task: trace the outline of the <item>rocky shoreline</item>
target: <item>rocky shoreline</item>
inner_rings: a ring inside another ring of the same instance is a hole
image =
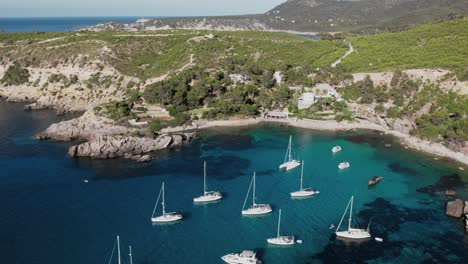
[[[151,160],[155,157],[150,153],[160,150],[181,145],[193,139],[197,135],[192,132],[168,133],[161,133],[156,136],[150,135],[140,136],[136,136],[137,132],[141,132],[141,130],[120,125],[108,118],[96,115],[93,110],[89,110],[80,117],[50,125],[46,130],[36,133],[35,137],[40,140],[72,141],[75,140],[86,141],[70,147],[68,153],[72,157],[88,157],[98,159],[123,158],[143,162]]]

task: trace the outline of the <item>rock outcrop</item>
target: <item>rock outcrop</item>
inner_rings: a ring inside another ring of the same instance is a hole
[[[37,139],[48,139],[60,141],[68,141],[80,139],[81,140],[91,140],[100,136],[122,134],[130,132],[134,129],[118,125],[112,120],[108,118],[96,115],[93,110],[89,110],[80,117],[74,119],[53,124],[44,131],[40,132],[35,135]]]
[[[458,218],[461,218],[464,212],[464,205],[465,205],[464,201],[460,199],[457,199],[453,201],[450,201],[447,203],[446,212],[447,215]]]
[[[74,146],[70,147],[68,154],[73,157],[88,157],[100,159],[121,158],[132,159],[141,162],[152,160],[152,157],[148,153],[180,145],[191,140],[196,135],[193,133],[185,133],[172,135],[166,134],[162,134],[155,138],[128,136],[120,136],[114,135],[110,136],[106,135],[96,137],[90,141]]]

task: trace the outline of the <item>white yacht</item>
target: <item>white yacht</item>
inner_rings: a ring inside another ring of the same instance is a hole
[[[182,214],[175,212],[171,212],[167,213],[165,210],[165,198],[164,183],[163,181],[162,186],[151,217],[151,221],[154,223],[165,223],[177,221],[182,219]],[[162,203],[161,201],[162,207],[162,215],[158,216],[154,215],[156,211],[159,200],[162,195]]]
[[[304,161],[302,161],[301,175],[300,182],[300,189],[297,191],[291,193],[291,196],[294,198],[301,198],[310,197],[316,194],[319,194],[320,192],[311,188],[303,188],[303,175],[304,165]]]
[[[220,192],[216,191],[207,191],[206,180],[206,160],[204,163],[204,192],[202,196],[197,197],[193,199],[194,201],[194,203],[205,203],[217,201],[221,199],[222,199],[222,195]]]
[[[278,223],[277,230],[277,236],[273,238],[268,238],[267,241],[270,244],[285,246],[294,245],[295,243],[295,237],[293,236],[282,236],[280,235],[281,215],[281,208],[279,211]]]
[[[352,213],[354,196],[352,196],[347,206],[338,226],[335,232],[337,238],[341,238],[355,240],[369,239],[371,236],[369,230],[369,228],[370,222],[367,228],[367,229],[352,228]],[[348,229],[344,231],[339,231],[341,225],[347,211],[350,206],[348,224]]]
[[[279,169],[285,169],[288,171],[294,169],[300,165],[300,161],[296,160],[292,158],[292,137],[290,136],[288,147],[287,151],[285,156],[284,163],[279,166]]]
[[[220,258],[225,262],[231,264],[261,264],[261,261],[256,258],[256,253],[253,251],[249,250],[245,250],[240,253],[231,253],[226,255]]]
[[[262,215],[267,214],[272,212],[271,206],[268,204],[257,204],[256,201],[256,173],[254,172],[244,203],[242,209],[242,215],[250,216],[257,215]],[[248,197],[251,189],[253,189],[252,201],[252,206],[246,209],[245,208]],[[252,187],[253,184],[253,188]]]
[[[339,164],[338,167],[340,170],[346,169],[350,167],[350,163],[348,162],[343,162]]]
[[[340,152],[342,150],[341,146],[335,146],[332,148],[332,152],[335,153]]]

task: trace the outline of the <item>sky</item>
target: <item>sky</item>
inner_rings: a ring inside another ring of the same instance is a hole
[[[250,14],[263,13],[271,9],[286,0],[0,0],[0,17],[56,17],[79,16],[200,16],[229,15]]]

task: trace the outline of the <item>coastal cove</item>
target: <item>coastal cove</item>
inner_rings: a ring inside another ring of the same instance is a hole
[[[445,204],[448,197],[433,191],[448,188],[455,190],[459,198],[468,199],[468,172],[457,170],[459,165],[450,160],[438,159],[401,146],[396,138],[371,131],[319,131],[278,124],[263,123],[244,127],[220,127],[200,130],[197,137],[190,143],[156,153],[157,159],[147,163],[139,163],[122,159],[102,160],[68,157],[67,150],[75,142],[65,143],[35,140],[32,135],[47,128],[50,124],[76,117],[72,115],[58,116],[53,110],[23,111],[24,104],[0,101],[0,165],[4,169],[1,175],[0,190],[4,213],[0,221],[0,235],[4,238],[0,244],[0,252],[7,263],[108,263],[116,234],[123,240],[123,255],[127,254],[128,243],[133,246],[134,263],[219,263],[221,255],[246,249],[255,249],[265,263],[345,263],[352,257],[354,262],[401,263],[429,261],[459,263],[468,257],[466,249],[468,245],[462,222],[445,216]],[[347,244],[336,240],[329,228],[330,224],[337,224],[351,194],[357,198],[355,219],[364,226],[372,217],[371,234],[383,238],[382,244],[373,240],[362,244]],[[291,201],[289,193],[298,188],[300,171],[283,172],[276,170],[284,157],[289,135],[293,137],[296,154],[305,161],[304,184],[318,189],[321,193],[312,199]],[[258,201],[273,204],[273,214],[259,218],[241,218],[240,210],[254,169],[257,173]],[[150,217],[162,180],[166,183],[167,207],[184,213],[184,220],[178,224],[151,226]],[[265,240],[275,234],[278,209],[283,211],[282,233],[295,235],[305,243],[289,248],[268,247]],[[193,206],[192,198],[198,196],[203,190],[203,163],[207,160],[208,187],[222,191],[224,198],[221,202],[205,206]],[[373,188],[367,188],[367,181],[374,175],[384,175],[383,181]],[[457,179],[455,186],[439,186],[441,177]],[[337,164],[345,160],[351,162],[351,168],[338,172]],[[330,149],[336,145],[343,146],[343,151],[333,155]],[[197,239],[204,243],[193,243]]]

